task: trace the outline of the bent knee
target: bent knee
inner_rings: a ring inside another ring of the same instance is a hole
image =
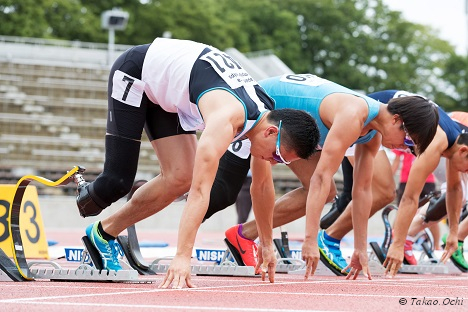
[[[164,173],[166,174],[160,173],[162,174],[168,188],[168,191],[173,191],[178,194],[182,194],[187,192],[189,191],[192,180],[192,172],[188,173],[180,171],[175,171],[177,172]]]

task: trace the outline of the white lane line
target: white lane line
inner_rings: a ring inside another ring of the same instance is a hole
[[[257,308],[246,308],[224,307],[202,306],[181,306],[159,305],[118,304],[110,304],[88,303],[62,302],[22,302],[22,304],[28,304],[57,305],[79,306],[102,307],[127,308],[131,309],[142,308],[150,309],[175,310],[185,310],[222,311],[247,311],[270,312],[285,312],[285,309]],[[287,309],[288,312],[326,312],[323,310],[293,310]],[[342,312],[345,310],[325,310],[328,312]]]
[[[222,289],[235,288],[243,288],[262,287],[282,285],[311,285],[315,284],[342,285],[345,283],[355,283],[356,286],[403,287],[434,288],[434,285],[415,283],[410,282],[406,283],[402,283],[396,280],[387,280],[376,283],[362,280],[360,281],[338,281],[316,280],[312,281],[307,281],[276,282],[272,284],[268,282],[252,283],[245,284],[208,286],[195,288],[170,289],[160,289],[155,287],[151,289],[134,287],[119,287],[120,291],[116,291],[105,293],[82,294],[74,295],[63,295],[44,297],[18,298],[0,300],[2,303],[13,302],[22,302],[34,300],[60,299],[71,298],[77,298],[93,296],[109,296],[118,295],[148,293],[174,291],[201,291],[224,292],[237,292]],[[46,286],[41,282],[42,285],[34,284],[3,283],[4,286],[13,287],[26,287],[49,288],[58,288],[95,289],[103,289],[103,287],[84,287],[80,286],[76,287],[71,287],[66,285],[62,286]],[[303,293],[287,293],[265,292],[253,291],[256,293],[266,293],[287,294],[291,295]],[[456,287],[453,285],[442,285],[438,284],[437,288],[451,288]],[[468,286],[456,286],[457,289],[468,289]],[[375,295],[377,296],[393,298],[402,296],[395,296]],[[360,295],[348,294],[344,296],[358,296]],[[105,289],[114,290],[116,288],[106,287]],[[414,282],[421,282],[421,280],[414,280]],[[307,294],[315,295],[312,293],[308,292]],[[252,293],[252,291],[247,291],[247,293]]]
[[[216,291],[222,288],[240,288],[261,286],[274,285],[280,285],[285,283],[278,283],[272,284],[265,282],[260,283],[262,284],[250,284],[215,286],[193,288],[171,289],[173,288],[163,289],[156,288],[148,290],[146,289],[131,291],[122,291],[103,293],[82,294],[74,295],[45,296],[40,297],[22,298],[16,298],[10,299],[0,300],[0,303],[15,302],[21,302],[33,300],[61,299],[68,298],[93,297],[91,296],[103,296],[126,295],[130,294],[151,293],[159,292],[178,291],[193,291],[194,289],[201,290],[199,289],[214,290]],[[310,284],[320,283],[319,282],[315,282]],[[304,283],[303,281],[299,283]]]
[[[339,296],[346,297],[366,297],[387,298],[394,298],[421,297],[421,295],[412,295],[404,294],[396,295],[374,294],[354,294],[332,293],[326,293],[304,292],[283,292],[285,291],[277,292],[255,291],[254,294],[260,294],[265,295],[269,294],[277,296],[280,295],[289,295],[312,296],[322,296],[341,297]],[[217,292],[224,293],[240,293],[253,294],[252,291],[223,290]],[[425,295],[424,298],[433,298],[438,299],[450,297],[454,296],[431,296]],[[208,290],[193,290],[200,292],[205,292]],[[468,299],[468,298],[458,297],[461,299]]]
[[[135,291],[123,292],[102,293],[84,294],[76,295],[54,296],[43,297],[21,298],[0,300],[0,303],[16,303],[41,302],[37,300],[63,299],[92,297],[103,296],[126,295],[133,294],[150,293],[174,291],[211,292],[214,290],[219,293],[239,293],[252,294],[252,291],[240,290],[235,290],[221,289],[213,287],[208,287],[204,288],[195,288],[173,289],[159,289]],[[293,296],[298,295],[311,297],[316,296],[347,297],[370,298],[391,298],[414,297],[420,297],[419,295],[403,294],[396,295],[374,294],[354,294],[332,293],[319,293],[311,291],[307,292],[289,292],[255,291],[254,294],[270,295],[289,295]],[[447,298],[447,296],[435,296],[425,295],[424,298],[429,298],[438,299]],[[459,297],[462,299],[468,299],[468,298]],[[231,286],[227,286],[223,288],[228,288]],[[238,287],[237,285],[232,287]]]

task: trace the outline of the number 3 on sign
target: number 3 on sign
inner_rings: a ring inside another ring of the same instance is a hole
[[[25,192],[21,209],[20,221],[21,235],[26,258],[38,258],[49,259],[47,241],[45,236],[44,229],[36,187],[32,186],[28,186]],[[11,205],[11,201],[17,188],[13,185],[0,185],[1,194],[0,203],[0,247],[9,257],[13,256],[11,247],[12,241],[9,232],[9,222],[8,218]]]

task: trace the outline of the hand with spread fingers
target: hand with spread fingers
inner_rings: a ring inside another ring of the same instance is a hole
[[[355,250],[352,255],[351,260],[347,267],[340,272],[345,273],[349,271],[346,278],[347,279],[353,278],[353,280],[357,279],[358,275],[362,271],[365,277],[366,277],[370,280],[372,279],[368,265],[368,262],[367,251],[363,251]]]
[[[266,246],[259,244],[258,247],[258,259],[257,264],[255,268],[255,274],[261,274],[262,278],[262,281],[265,281],[266,275],[267,273],[270,283],[274,283],[277,262],[276,255],[274,249],[272,245]]]
[[[319,257],[319,250],[318,245],[316,240],[314,241],[309,240],[311,239],[305,239],[302,248],[302,258],[306,263],[306,269],[304,278],[307,280],[309,276],[313,276],[320,260]]]
[[[172,288],[177,289],[181,289],[185,285],[190,288],[196,287],[191,281],[191,275],[190,258],[186,259],[181,256],[176,255],[172,261],[162,283],[157,288],[169,288],[172,282]]]
[[[401,267],[403,262],[404,254],[404,250],[403,245],[397,245],[394,243],[392,244],[391,244],[384,262],[383,265],[385,268],[385,276],[392,278],[396,275],[398,271]]]
[[[458,243],[457,234],[453,234],[449,233],[446,240],[444,251],[442,255],[440,260],[442,263],[446,263],[446,261],[450,259],[451,255],[458,249]]]

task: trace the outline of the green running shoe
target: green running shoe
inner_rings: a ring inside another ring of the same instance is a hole
[[[463,242],[458,242],[458,247],[456,251],[451,255],[451,259],[454,265],[463,272],[468,272],[468,264],[464,257],[464,246]],[[442,239],[444,245],[446,244],[446,240],[447,236],[446,234]]]

